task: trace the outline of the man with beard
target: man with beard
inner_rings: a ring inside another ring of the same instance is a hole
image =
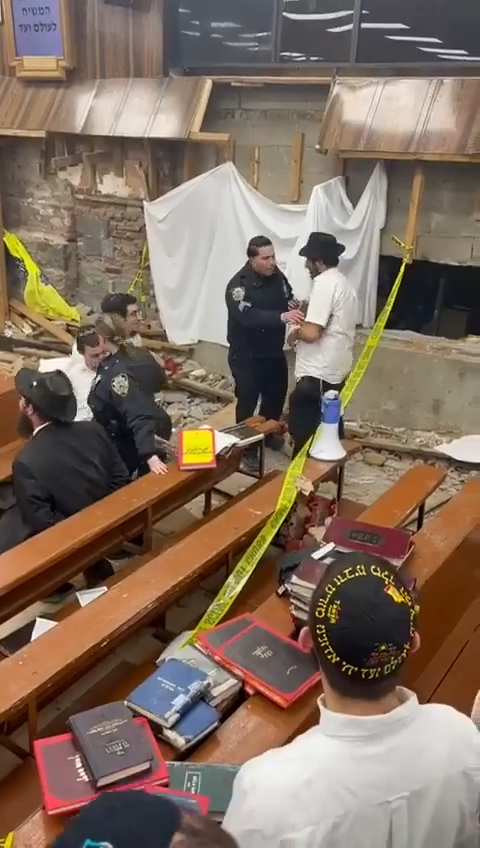
[[[19,435],[29,438],[14,460],[12,470],[13,496],[11,504],[0,518],[0,554],[8,550],[100,500],[129,482],[129,475],[114,446],[101,426],[93,421],[74,422],[77,406],[70,379],[60,370],[44,374],[24,367],[16,375],[15,384],[20,396]],[[112,572],[111,566],[103,562],[88,569],[86,576],[88,584],[106,579]],[[66,592],[71,587],[67,584],[60,589]]]

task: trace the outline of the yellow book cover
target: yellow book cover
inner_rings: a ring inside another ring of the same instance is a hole
[[[198,429],[187,429],[180,431],[178,442],[178,465],[181,470],[196,470],[216,467],[215,438],[214,430],[210,428],[200,428]]]

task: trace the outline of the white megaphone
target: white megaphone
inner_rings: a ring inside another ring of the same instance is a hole
[[[321,423],[315,434],[309,454],[312,458],[324,461],[338,461],[346,456],[346,452],[339,438],[339,424],[341,413],[341,400],[338,392],[331,390],[322,395],[321,406]]]

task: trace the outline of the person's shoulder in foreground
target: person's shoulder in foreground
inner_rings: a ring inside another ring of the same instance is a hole
[[[121,792],[110,792],[102,794],[87,806],[74,818],[66,823],[65,831],[52,843],[51,848],[171,848],[230,848],[237,848],[234,840],[217,822],[180,808],[167,798],[152,792],[140,790],[126,790]]]
[[[322,672],[324,695],[319,699],[320,723],[282,748],[272,750],[244,765],[238,774],[224,824],[242,848],[270,848],[290,845],[307,848],[386,848],[391,845],[420,848],[478,848],[478,806],[480,794],[480,736],[470,719],[448,706],[437,704],[420,705],[414,694],[398,685],[401,668],[409,653],[420,645],[415,627],[418,608],[414,598],[392,566],[380,558],[351,553],[331,564],[313,596],[308,625],[300,635],[301,646],[314,650]]]

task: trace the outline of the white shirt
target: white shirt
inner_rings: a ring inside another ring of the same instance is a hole
[[[314,279],[305,320],[324,328],[321,337],[318,341],[309,343],[300,340],[297,345],[296,353],[295,374],[297,380],[305,376],[315,377],[334,384],[341,383],[349,373],[353,362],[353,350],[358,313],[358,303],[355,290],[344,275],[336,268],[330,268],[320,274]]]
[[[93,414],[87,402],[93,380],[95,377],[95,373],[89,369],[85,363],[83,356],[79,353],[75,347],[70,357],[63,357],[40,360],[39,367],[39,371],[43,373],[49,372],[57,369],[62,371],[70,378],[77,403],[77,412],[75,420],[80,421],[92,420]]]
[[[480,735],[470,719],[450,707],[438,704],[419,705],[417,696],[401,688],[402,704],[388,714],[369,717],[356,717],[330,712],[320,700],[321,722],[283,748],[271,750],[243,766],[236,777],[232,799],[223,824],[243,848],[479,848],[478,824],[480,785]]]

